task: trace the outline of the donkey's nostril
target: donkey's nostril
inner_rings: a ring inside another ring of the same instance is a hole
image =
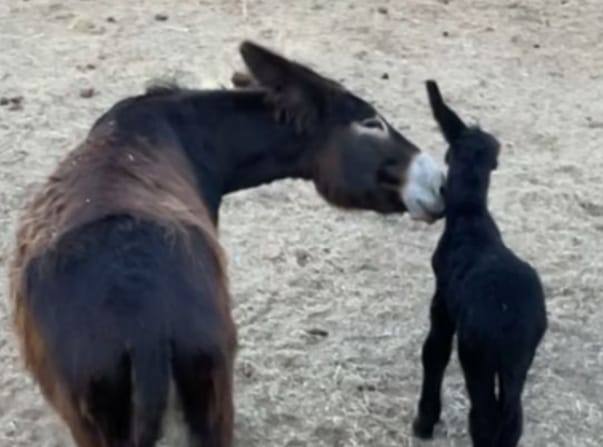
[[[439,189],[439,193],[441,196],[445,196],[445,193],[446,189],[445,185],[441,185]]]

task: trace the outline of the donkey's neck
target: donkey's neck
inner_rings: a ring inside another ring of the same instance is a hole
[[[216,218],[222,198],[226,194],[240,190],[250,188],[284,178],[310,178],[311,174],[309,159],[314,142],[311,138],[296,131],[294,126],[276,122],[274,109],[266,101],[265,94],[260,91],[223,91],[201,94],[191,98],[196,115],[195,135],[190,144],[183,144],[193,163],[202,192],[211,212]]]
[[[241,100],[255,103],[255,107],[245,110],[243,114],[236,113],[224,129],[228,134],[226,146],[228,150],[223,153],[222,161],[224,184],[224,194],[253,187],[284,178],[302,178],[309,179],[311,174],[309,160],[314,142],[313,138],[296,130],[293,125],[277,122],[273,108],[265,103],[264,94],[249,94]]]

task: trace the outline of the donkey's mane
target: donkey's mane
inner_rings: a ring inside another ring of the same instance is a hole
[[[181,92],[185,89],[176,82],[176,81],[168,79],[152,79],[148,84],[145,90],[145,96],[159,96],[168,95]]]

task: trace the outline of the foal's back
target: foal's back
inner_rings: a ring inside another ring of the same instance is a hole
[[[465,219],[458,228],[444,235],[439,249],[433,257],[441,266],[435,269],[438,283],[445,284],[442,292],[450,313],[456,322],[459,346],[465,344],[485,359],[490,359],[494,367],[511,363],[523,364],[528,368],[546,325],[543,287],[535,269],[514,254],[504,243],[488,212],[484,217]],[[482,236],[472,237],[475,232],[480,232]],[[471,221],[478,218],[478,222]]]
[[[481,324],[493,333],[496,327],[504,331],[523,325],[523,313],[533,315],[543,302],[544,294],[538,274],[532,266],[520,258],[507,247],[490,213],[486,210],[483,215],[476,216],[468,215],[464,217],[455,216],[455,223],[447,223],[447,227],[433,256],[433,266],[439,283],[444,284],[444,292],[452,313],[465,324],[471,324],[473,319],[464,314],[480,309],[481,319],[474,324]]]

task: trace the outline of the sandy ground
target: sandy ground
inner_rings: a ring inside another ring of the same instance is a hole
[[[141,91],[149,77],[169,76],[193,87],[228,81],[231,71],[241,65],[235,48],[243,37],[255,38],[320,69],[376,103],[382,112],[411,139],[440,158],[444,147],[428,111],[422,82],[429,77],[437,78],[450,102],[467,116],[495,131],[504,143],[499,170],[495,174],[491,195],[491,206],[509,244],[540,269],[548,296],[550,329],[533,368],[525,395],[526,427],[522,445],[536,447],[598,447],[603,444],[603,314],[600,291],[603,287],[603,188],[600,178],[603,168],[603,10],[600,0],[528,0],[306,1],[288,2],[277,0],[133,1],[1,0],[0,5],[0,97],[24,97],[0,107],[0,245],[3,264],[13,238],[15,216],[32,189],[81,138],[97,115],[121,97]],[[236,377],[237,445],[246,447],[361,446],[413,446],[410,429],[421,376],[419,357],[433,282],[428,261],[442,227],[417,224],[404,217],[383,217],[370,213],[343,213],[324,204],[306,182],[286,181],[231,196],[223,207],[221,234],[230,258],[231,279],[241,344]],[[0,307],[0,447],[67,446],[60,427],[21,368],[11,333],[3,265]],[[468,446],[466,425],[467,403],[456,358],[446,379],[444,422],[431,446]],[[157,20],[156,14],[167,14],[167,20]]]

